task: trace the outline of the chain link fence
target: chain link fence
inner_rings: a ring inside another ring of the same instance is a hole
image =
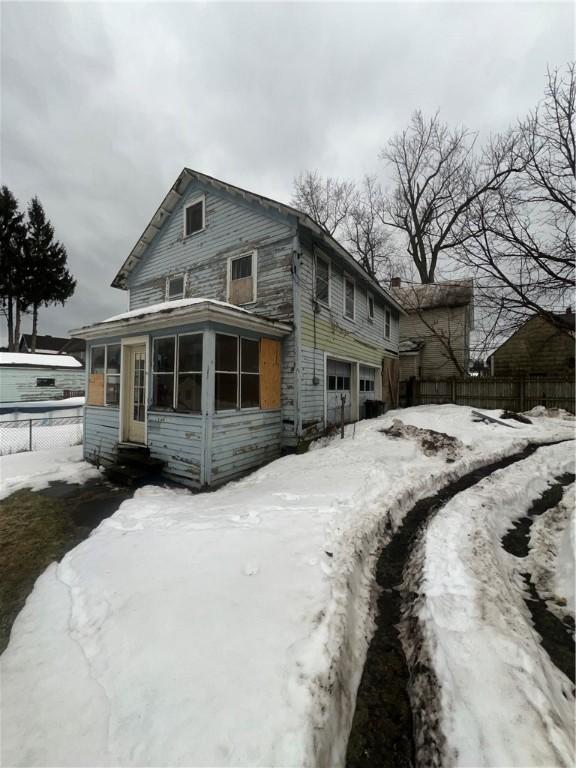
[[[0,455],[31,451],[47,450],[57,447],[64,447],[83,444],[83,419],[82,415],[62,417],[50,417],[4,421],[0,421]]]

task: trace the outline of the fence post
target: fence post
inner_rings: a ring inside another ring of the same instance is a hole
[[[32,451],[33,444],[32,437],[32,419],[29,419],[29,451]]]
[[[519,412],[525,412],[525,379],[522,377],[519,382]]]

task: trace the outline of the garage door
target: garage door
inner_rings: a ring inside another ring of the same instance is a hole
[[[363,366],[359,366],[359,394],[360,418],[365,418],[365,402],[368,400],[374,400],[376,396],[375,392],[376,374],[376,369],[371,367]]]
[[[327,394],[327,425],[335,425],[341,423],[342,404],[342,397],[345,397],[344,406],[344,421],[348,423],[351,419],[351,364],[339,361],[327,359],[327,378],[326,382]]]

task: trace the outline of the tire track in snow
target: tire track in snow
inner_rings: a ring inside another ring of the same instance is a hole
[[[369,647],[356,701],[356,706],[346,754],[347,768],[405,768],[419,764],[432,768],[442,764],[444,738],[439,725],[438,687],[414,611],[422,569],[423,548],[417,547],[427,523],[435,513],[456,495],[467,490],[498,470],[506,468],[531,456],[538,448],[568,441],[531,443],[521,451],[467,473],[435,494],[418,501],[404,517],[402,526],[382,551],[376,569],[376,580],[379,590],[377,605],[377,627]],[[404,648],[410,648],[407,660]]]

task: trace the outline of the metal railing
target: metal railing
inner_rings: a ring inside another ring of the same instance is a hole
[[[0,421],[0,455],[31,451],[48,450],[52,448],[79,445],[83,443],[83,415],[74,416],[12,420],[8,421]]]

